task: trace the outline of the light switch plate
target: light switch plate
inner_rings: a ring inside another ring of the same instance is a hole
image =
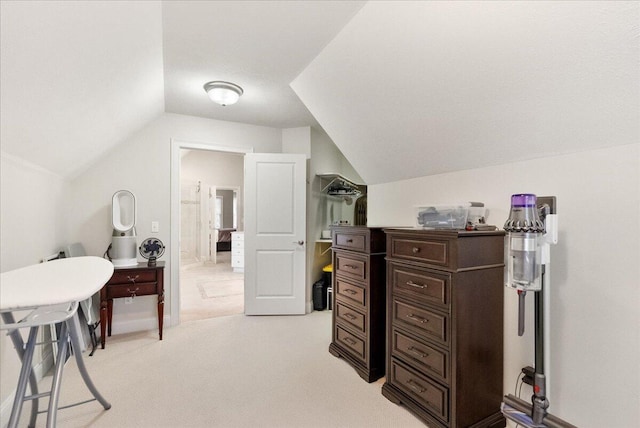
[[[157,221],[152,221],[151,224],[151,232],[159,232],[159,222]]]

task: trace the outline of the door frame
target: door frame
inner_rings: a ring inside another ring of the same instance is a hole
[[[171,145],[170,204],[170,244],[169,242],[171,268],[169,294],[170,307],[169,314],[171,326],[176,326],[180,324],[180,284],[179,280],[180,268],[180,250],[179,246],[180,236],[180,191],[181,161],[180,150],[185,149],[245,154],[254,152],[253,148],[232,147],[215,144],[209,144],[175,139],[171,138]]]

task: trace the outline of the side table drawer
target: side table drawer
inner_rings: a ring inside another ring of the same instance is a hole
[[[157,287],[157,283],[139,283],[122,284],[110,284],[106,286],[107,299],[126,297],[150,295],[158,293]]]
[[[429,409],[435,415],[447,423],[449,418],[449,393],[448,389],[437,384],[426,377],[408,368],[406,368],[394,360],[391,360],[390,382],[402,390],[421,404]]]
[[[111,278],[108,283],[109,285],[118,284],[130,284],[137,283],[153,282],[157,281],[156,270],[140,270],[136,271],[124,270],[115,270]]]

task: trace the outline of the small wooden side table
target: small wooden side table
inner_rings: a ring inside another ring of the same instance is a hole
[[[136,266],[116,267],[110,280],[105,284],[100,293],[101,306],[100,311],[101,337],[101,346],[104,350],[106,339],[106,333],[111,337],[112,324],[113,298],[119,298],[132,297],[158,294],[158,301],[157,305],[158,317],[159,339],[162,340],[163,327],[164,295],[163,275],[165,262],[157,262],[156,266],[148,266],[147,262],[142,262]]]

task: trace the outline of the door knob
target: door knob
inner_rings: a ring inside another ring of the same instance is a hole
[[[298,241],[294,241],[292,242],[301,246],[305,245],[304,244],[304,240],[300,240]]]

